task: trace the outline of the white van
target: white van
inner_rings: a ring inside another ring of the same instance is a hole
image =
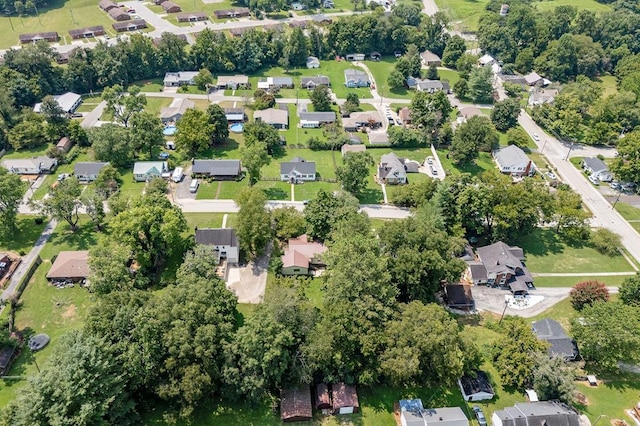
[[[184,175],[183,168],[181,167],[176,167],[172,175],[172,180],[176,183],[178,183],[183,179]]]
[[[189,187],[190,192],[192,193],[196,193],[198,189],[199,185],[199,183],[198,179],[193,179]]]

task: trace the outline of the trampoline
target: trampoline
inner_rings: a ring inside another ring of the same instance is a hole
[[[32,336],[29,340],[28,345],[30,350],[34,352],[38,351],[44,348],[49,343],[50,339],[48,335],[44,334],[37,334],[39,335]]]

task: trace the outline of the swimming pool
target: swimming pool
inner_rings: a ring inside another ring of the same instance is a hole
[[[163,134],[166,136],[171,136],[175,134],[177,130],[176,127],[177,126],[171,125],[170,126],[166,126],[163,131]]]
[[[241,123],[235,123],[230,126],[230,131],[234,133],[242,133],[243,131],[243,124]]]

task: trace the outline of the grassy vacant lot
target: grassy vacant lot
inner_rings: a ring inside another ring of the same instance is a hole
[[[456,175],[464,173],[469,173],[473,175],[477,175],[487,170],[493,169],[496,167],[490,153],[481,152],[475,163],[463,166],[459,166],[453,163],[453,162],[448,156],[448,150],[441,148],[437,150],[440,161],[447,175],[452,174]]]
[[[551,229],[537,229],[532,233],[521,238],[518,243],[524,250],[527,260],[527,266],[534,273],[583,273],[588,274],[594,272],[633,272],[631,265],[620,255],[613,257],[603,255],[586,243],[568,243]]]
[[[41,224],[37,224],[33,221],[37,216],[27,215],[18,215],[17,220],[17,224],[18,230],[13,234],[11,239],[7,240],[0,240],[0,251],[12,251],[17,253],[24,252],[29,252],[40,236],[46,224],[46,220]]]
[[[376,88],[379,94],[384,97],[412,99],[413,93],[404,87],[391,90],[387,82],[388,77],[395,68],[396,58],[392,56],[384,56],[381,61],[367,61],[366,64],[373,75],[375,80]]]
[[[100,10],[96,1],[92,0],[52,0],[48,6],[44,6],[38,9],[39,16],[19,17],[15,15],[11,17],[0,16],[0,48],[8,48],[19,44],[18,39],[18,34],[48,31],[57,31],[61,38],[60,44],[67,44],[72,41],[68,33],[68,29],[99,25],[103,25],[108,34],[115,35],[112,25],[113,21],[109,18],[108,14]]]

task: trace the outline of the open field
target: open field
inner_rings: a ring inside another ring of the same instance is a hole
[[[586,243],[580,245],[579,243],[569,244],[551,229],[537,229],[532,233],[521,238],[518,243],[525,251],[527,266],[532,273],[583,273],[587,275],[592,272],[633,272],[631,265],[620,255],[613,257],[603,255]]]

